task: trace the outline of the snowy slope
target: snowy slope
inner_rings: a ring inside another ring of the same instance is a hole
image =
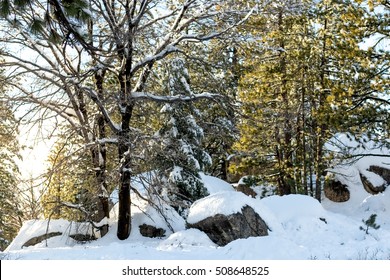
[[[273,196],[261,199],[254,199],[236,191],[227,183],[219,179],[204,175],[202,177],[211,195],[196,202],[191,209],[188,219],[192,222],[197,221],[209,215],[218,213],[227,214],[239,212],[243,206],[249,205],[257,211],[270,228],[268,236],[236,240],[223,247],[219,247],[210,240],[205,233],[195,229],[186,230],[184,220],[167,206],[166,212],[174,232],[164,223],[164,219],[151,207],[144,202],[132,197],[137,206],[132,207],[132,234],[126,241],[120,241],[116,237],[115,207],[113,210],[109,233],[102,238],[88,243],[80,244],[69,239],[65,234],[51,238],[34,246],[20,248],[25,241],[45,232],[47,225],[46,221],[29,221],[22,228],[18,236],[0,257],[4,259],[152,259],[160,260],[185,259],[321,259],[390,259],[390,196],[390,190],[374,196],[369,194],[363,189],[360,181],[356,179],[356,171],[365,170],[372,162],[379,163],[387,159],[362,158],[350,166],[342,166],[337,170],[353,176],[340,176],[351,192],[351,200],[344,203],[334,203],[326,199],[322,204],[310,197],[301,195]],[[141,236],[137,229],[143,222],[152,223],[166,229],[166,236],[162,238],[148,238]],[[369,228],[368,234],[359,228],[365,225],[362,220],[366,220],[373,213],[378,215],[376,222],[381,227],[377,229]],[[63,219],[49,223],[52,230],[65,231],[72,225]]]
[[[390,230],[390,186],[384,192],[373,196],[364,189],[359,173],[363,174],[374,186],[379,186],[385,183],[382,177],[367,170],[371,166],[379,166],[390,170],[390,150],[371,141],[364,141],[360,143],[355,140],[351,139],[344,134],[339,134],[336,138],[333,145],[329,145],[327,149],[336,151],[343,149],[352,155],[351,159],[346,160],[329,171],[334,172],[336,179],[348,186],[350,193],[350,199],[342,203],[336,203],[332,202],[325,197],[322,202],[323,207],[330,211],[339,213],[358,220],[366,219],[372,214],[377,214],[377,220],[381,225],[382,228],[386,228]],[[368,153],[371,156],[360,156]]]

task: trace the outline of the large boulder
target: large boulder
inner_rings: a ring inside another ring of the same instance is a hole
[[[361,181],[365,190],[369,193],[373,195],[375,195],[382,192],[386,189],[386,185],[384,184],[378,185],[380,186],[375,186],[368,178],[361,173],[359,173]]]
[[[390,169],[388,169],[384,167],[373,165],[368,168],[368,171],[372,172],[382,177],[386,182],[386,184],[390,184]]]
[[[154,226],[145,224],[143,224],[139,226],[141,236],[152,238],[160,237],[164,237],[166,232],[167,231],[161,228],[158,228]]]
[[[33,237],[26,241],[22,246],[22,248],[25,247],[33,246],[46,240],[53,237],[62,235],[64,233],[60,232],[50,232],[37,236]]]
[[[236,191],[242,192],[242,193],[246,194],[246,195],[251,197],[254,198],[257,196],[256,192],[249,186],[245,184],[238,184],[236,188]]]
[[[327,177],[325,181],[324,188],[324,193],[326,197],[330,200],[334,202],[345,202],[349,200],[350,198],[350,193],[346,185],[343,184],[339,181],[332,177]]]
[[[195,228],[205,232],[212,241],[220,246],[224,246],[230,242],[236,240],[236,239],[268,235],[268,227],[262,218],[257,214],[251,206],[245,205],[240,212],[228,215],[218,214],[207,218],[193,224],[188,223],[188,228]]]
[[[366,170],[359,172],[360,178],[365,190],[369,193],[373,195],[375,195],[384,192],[386,188],[390,183],[390,169],[388,169],[384,167],[375,165],[370,165]]]

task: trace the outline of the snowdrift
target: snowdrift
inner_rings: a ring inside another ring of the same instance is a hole
[[[165,206],[165,217],[145,202],[133,196],[132,219],[132,233],[127,240],[121,241],[116,238],[116,216],[114,208],[111,214],[110,229],[108,235],[94,241],[81,243],[73,240],[68,237],[79,225],[62,220],[51,221],[48,227],[47,221],[30,221],[26,222],[15,239],[0,257],[4,259],[165,259],[303,259],[390,259],[390,187],[374,196],[365,190],[359,174],[363,175],[377,185],[384,184],[383,178],[367,170],[370,165],[376,165],[387,167],[390,162],[389,157],[361,157],[350,164],[341,164],[332,169],[337,179],[347,186],[350,196],[348,201],[340,203],[333,202],[324,197],[322,204],[310,197],[301,195],[272,196],[261,199],[255,199],[235,191],[231,185],[219,179],[202,174],[203,180],[211,195],[194,203],[188,217],[188,222],[196,222],[214,214],[230,214],[240,212],[245,205],[249,205],[262,217],[269,227],[269,235],[236,240],[223,247],[216,246],[205,233],[196,229],[186,229],[185,221],[169,206]],[[158,238],[150,238],[140,235],[138,227],[144,223],[152,224],[165,230],[165,236]],[[32,238],[44,234],[49,226],[49,231],[64,233],[31,246],[22,246]],[[372,214],[377,215],[375,221],[376,228],[367,226],[366,222]],[[389,151],[372,146],[370,152],[388,154]],[[354,146],[356,154],[361,153],[360,147]],[[367,151],[368,146],[361,148]]]

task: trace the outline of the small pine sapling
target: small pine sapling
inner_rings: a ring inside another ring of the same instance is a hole
[[[380,228],[380,227],[381,226],[376,224],[376,219],[377,215],[375,214],[371,214],[369,218],[366,220],[363,219],[362,222],[366,225],[363,227],[364,226],[360,226],[360,230],[364,230],[367,235],[368,233],[369,228],[372,228],[376,230]]]

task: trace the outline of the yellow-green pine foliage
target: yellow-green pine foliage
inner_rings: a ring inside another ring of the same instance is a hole
[[[306,77],[310,70],[306,65],[314,63],[310,50],[311,46],[310,20],[304,12],[305,7],[286,7],[279,2],[279,6],[270,6],[265,14],[256,15],[248,23],[248,33],[252,31],[253,41],[248,45],[245,64],[246,70],[240,81],[239,95],[243,117],[239,125],[241,136],[235,147],[244,156],[240,164],[235,166],[237,172],[251,172],[255,175],[262,175],[279,184],[281,193],[289,193],[291,188],[295,169],[294,154],[297,150],[297,131],[299,134],[300,114],[303,109],[301,99],[303,88],[308,88]]]
[[[45,218],[49,217],[55,219],[63,218],[69,220],[82,220],[87,218],[84,212],[78,209],[90,211],[89,207],[93,206],[93,201],[97,199],[96,191],[94,187],[96,183],[91,165],[91,161],[90,156],[81,145],[73,144],[65,139],[60,139],[56,144],[49,156],[47,161],[49,166],[46,178],[46,186],[41,201]]]
[[[243,116],[239,125],[241,136],[235,147],[241,155],[241,159],[234,167],[236,172],[244,174],[261,175],[278,184],[281,193],[313,191],[312,175],[317,175],[317,185],[327,164],[324,149],[325,142],[338,132],[365,130],[361,126],[362,116],[372,116],[368,121],[380,112],[376,98],[385,91],[386,75],[382,73],[386,64],[385,56],[363,48],[361,44],[368,35],[366,23],[369,18],[365,8],[352,1],[339,1],[326,0],[316,3],[303,1],[296,7],[293,1],[291,6],[272,4],[266,12],[253,16],[243,30],[248,37],[246,55],[244,61],[245,71],[240,80],[239,97],[242,104],[241,108]]]

